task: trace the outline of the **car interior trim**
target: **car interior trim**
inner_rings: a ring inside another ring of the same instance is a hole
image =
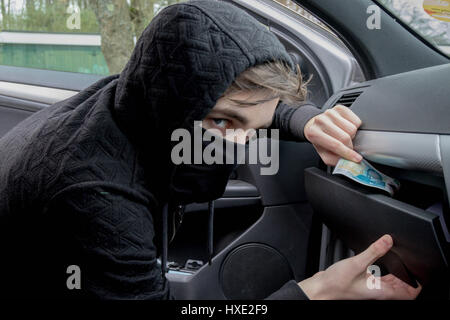
[[[439,135],[435,134],[403,133],[397,132],[359,130],[354,140],[354,148],[365,158],[376,163],[403,169],[416,170],[442,174],[442,165],[439,144]]]
[[[38,102],[40,103],[49,104],[55,103],[61,100],[67,99],[77,93],[76,91],[60,89],[51,88],[47,87],[38,87],[31,85],[15,83],[0,81],[0,94],[5,96]]]

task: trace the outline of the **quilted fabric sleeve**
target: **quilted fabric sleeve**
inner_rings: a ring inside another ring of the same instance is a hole
[[[290,280],[278,290],[270,295],[264,300],[309,300],[308,296],[306,295],[300,287],[295,280]]]
[[[307,140],[304,136],[304,128],[306,124],[310,119],[323,112],[311,103],[306,103],[298,107],[292,107],[280,102],[276,109],[272,123],[269,129],[279,129],[279,136],[281,140],[304,142]]]
[[[48,206],[47,214],[52,222],[61,232],[63,238],[58,240],[63,247],[60,251],[67,255],[67,261],[80,267],[81,273],[81,289],[76,293],[83,298],[118,299],[171,299],[168,281],[161,276],[161,268],[157,261],[156,248],[153,241],[155,233],[152,215],[144,198],[140,198],[134,194],[132,189],[128,192],[123,190],[101,186],[70,187],[53,198]]]

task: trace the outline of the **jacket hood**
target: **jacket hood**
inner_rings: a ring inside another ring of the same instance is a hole
[[[129,132],[140,139],[147,139],[148,134],[156,134],[161,137],[169,138],[172,131],[177,128],[192,128],[194,120],[202,120],[214,106],[216,102],[238,75],[249,67],[277,59],[284,61],[293,67],[291,58],[274,34],[266,27],[244,11],[226,2],[213,0],[195,0],[172,5],[161,10],[144,31],[137,43],[130,59],[120,76],[117,86],[114,109],[119,120]]]
[[[117,80],[114,101],[112,108],[115,120],[121,129],[137,147],[141,154],[141,163],[150,189],[161,202],[167,201],[175,172],[185,168],[177,168],[172,162],[170,157],[172,148],[175,143],[171,141],[171,134],[175,129],[184,128],[193,131],[194,121],[203,120],[225,91],[241,72],[255,65],[276,60],[284,61],[295,71],[292,59],[275,35],[265,26],[241,9],[224,1],[208,0],[193,0],[168,6],[159,12],[143,32],[137,43],[130,59]]]

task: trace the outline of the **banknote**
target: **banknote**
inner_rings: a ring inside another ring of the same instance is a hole
[[[378,170],[373,167],[369,162],[364,159],[359,163],[354,162],[341,158],[336,165],[333,171],[333,174],[343,175],[361,184],[371,187],[377,188],[383,190],[387,192],[392,196],[400,187],[399,181],[384,174]]]

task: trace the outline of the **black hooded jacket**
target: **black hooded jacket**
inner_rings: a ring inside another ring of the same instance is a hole
[[[169,283],[162,275],[157,259],[160,252],[160,224],[162,207],[167,204],[173,167],[170,163],[170,134],[174,128],[188,128],[194,121],[203,119],[226,89],[241,72],[254,65],[276,59],[282,60],[292,66],[292,60],[276,37],[262,25],[243,11],[229,4],[216,1],[196,0],[166,7],[152,21],[141,36],[127,65],[121,74],[104,78],[76,95],[42,110],[26,119],[0,140],[0,289],[2,297],[70,297],[118,299],[170,299]],[[320,111],[309,104],[295,109],[279,103],[272,126],[281,128],[281,137],[292,140],[303,141],[303,125]],[[269,298],[306,299],[295,281],[291,281]],[[81,290],[67,289],[68,269],[73,264],[81,269]]]

